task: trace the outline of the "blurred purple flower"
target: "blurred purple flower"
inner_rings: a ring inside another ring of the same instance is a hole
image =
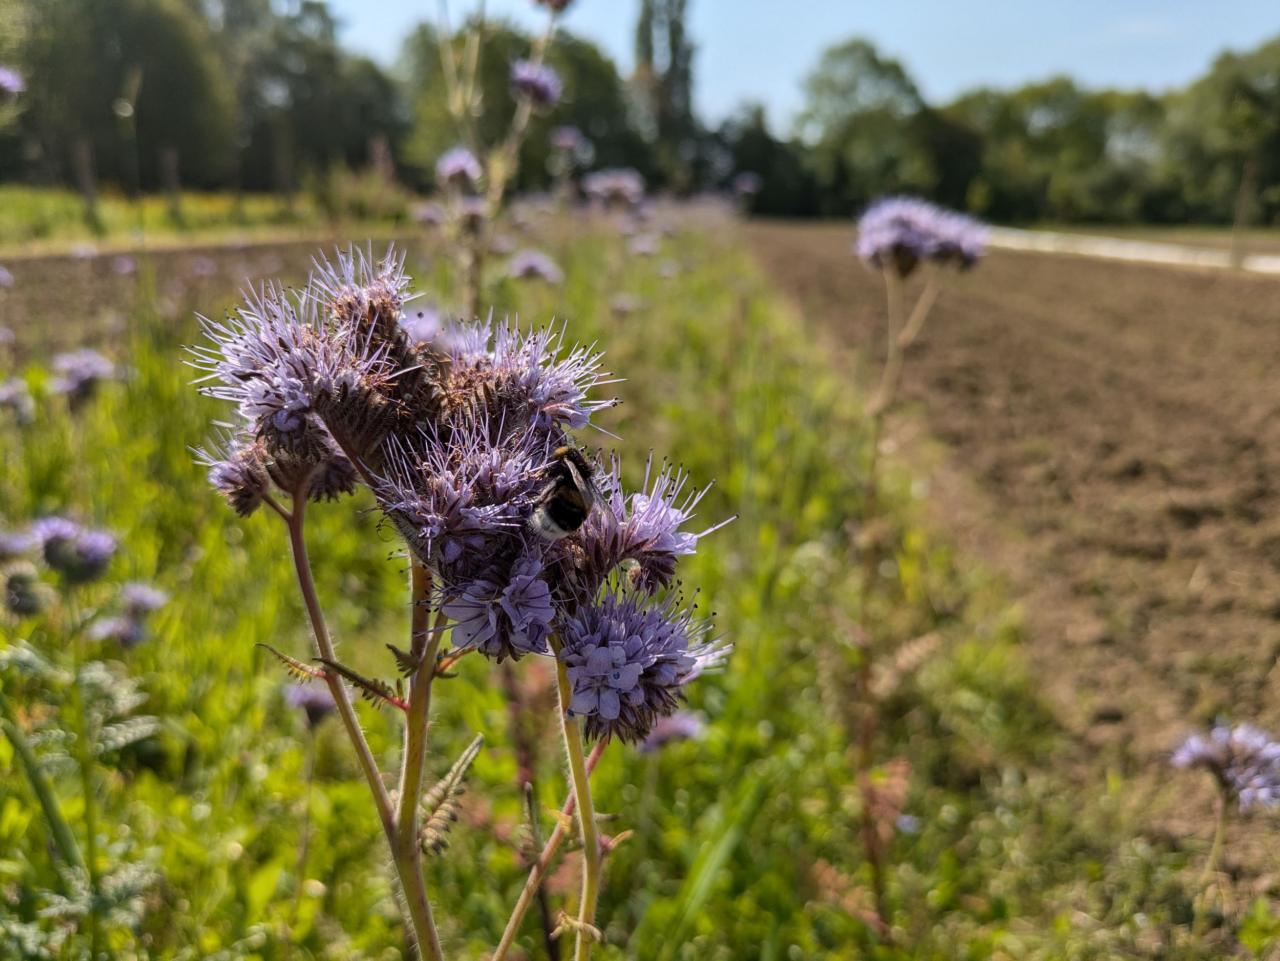
[[[0,264],[0,289],[8,289],[14,286],[15,280],[14,276],[10,270],[4,266]]]
[[[119,275],[126,276],[134,274],[137,269],[137,262],[135,258],[127,255],[119,255],[112,259],[112,269]]]
[[[0,383],[0,411],[10,411],[18,423],[23,424],[29,423],[34,419],[35,409],[34,403],[25,380],[15,377]]]
[[[309,729],[313,731],[330,715],[336,710],[336,703],[329,688],[323,684],[296,684],[287,688],[285,696],[290,706],[303,712]]]
[[[550,142],[553,149],[566,153],[575,153],[585,146],[585,138],[577,127],[566,125],[555,128],[550,135]]]
[[[1246,723],[1232,727],[1217,724],[1207,735],[1193,734],[1172,754],[1171,762],[1175,767],[1202,768],[1210,772],[1223,792],[1238,801],[1241,811],[1256,805],[1269,808],[1280,805],[1280,743],[1276,742],[1264,731]]]
[[[668,716],[659,718],[654,724],[649,734],[641,743],[639,748],[642,753],[653,753],[673,742],[701,738],[705,730],[705,723],[700,715],[685,711],[678,711]]]
[[[424,226],[440,226],[446,221],[447,217],[445,210],[438,202],[428,201],[414,206],[410,214],[416,222]]]
[[[558,103],[562,94],[562,83],[557,73],[549,65],[537,64],[525,59],[517,59],[511,66],[511,84],[518,95],[529,99],[533,106],[539,109],[548,109]]]
[[[140,618],[160,610],[169,602],[170,598],[166,592],[146,583],[138,582],[131,582],[124,585],[121,591],[121,604],[126,614],[131,617]]]
[[[26,90],[25,78],[14,68],[4,65],[0,65],[0,92],[12,96],[18,95]]]
[[[52,368],[56,375],[49,385],[53,393],[65,395],[73,409],[92,398],[101,382],[118,377],[117,367],[97,351],[87,348],[56,355],[52,361]]]
[[[411,313],[407,313],[401,318],[400,323],[410,341],[417,344],[430,343],[438,337],[444,327],[444,320],[438,308],[430,304],[420,307]]]
[[[627,167],[626,169],[607,169],[594,172],[583,178],[582,187],[588,198],[608,206],[621,207],[636,207],[644,199],[645,187],[643,177],[636,171]]]
[[[920,262],[928,260],[944,265],[953,265],[963,268],[971,266],[984,252],[987,240],[987,228],[974,219],[913,197],[888,197],[874,202],[859,219],[855,247],[856,254],[866,262],[880,268],[891,266],[900,276],[908,276]]]
[[[97,620],[89,627],[89,635],[93,640],[101,642],[110,641],[118,644],[125,649],[135,647],[146,638],[145,626],[140,618],[122,615]]]
[[[84,582],[94,580],[102,575],[117,551],[118,541],[108,532],[86,528],[69,519],[55,516],[41,519],[32,524],[31,533],[40,545],[45,562],[51,568],[61,573],[71,582]]]
[[[763,186],[763,181],[759,174],[748,171],[740,172],[733,180],[732,185],[733,192],[739,196],[752,196],[759,193]]]
[[[28,561],[15,561],[0,567],[0,603],[4,612],[16,619],[36,616],[46,608],[53,598],[51,589],[40,580],[36,567]]]
[[[437,161],[435,170],[437,181],[442,187],[460,189],[473,189],[483,176],[483,170],[480,163],[470,150],[462,146],[456,146],[443,153]]]
[[[565,277],[557,264],[547,255],[541,251],[526,249],[518,252],[512,257],[508,265],[508,275],[514,279],[540,280],[553,285],[559,285]]]

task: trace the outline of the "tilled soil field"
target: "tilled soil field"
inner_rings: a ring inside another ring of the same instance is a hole
[[[1042,255],[995,252],[972,273],[952,280],[907,362],[903,405],[888,440],[907,444],[918,424],[950,454],[931,477],[935,503],[973,558],[1008,575],[1025,603],[1032,666],[1050,699],[1087,753],[1134,770],[1163,771],[1160,759],[1192,726],[1220,717],[1280,726],[1280,499],[1280,280]],[[883,282],[851,257],[849,227],[753,224],[747,234],[762,268],[792,297],[817,335],[860,352],[842,360],[861,370],[883,350]],[[1165,815],[1177,818],[1178,803],[1160,791]]]

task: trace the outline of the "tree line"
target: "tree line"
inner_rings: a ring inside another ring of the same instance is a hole
[[[752,201],[758,214],[847,217],[884,193],[910,192],[997,222],[1274,222],[1280,213],[1280,37],[1245,53],[1225,53],[1193,84],[1167,93],[1086,89],[1064,76],[1008,90],[979,88],[942,105],[927,102],[906,67],[859,38],[830,47],[804,82],[804,108],[785,135],[773,131],[761,106],[749,105],[715,128],[700,122],[692,108],[697,50],[686,29],[688,0],[641,0],[635,33],[636,70],[625,78],[607,53],[585,39],[561,31],[548,59],[564,79],[566,97],[526,142],[519,188],[538,189],[549,181],[547,131],[562,124],[579,127],[593,145],[584,164],[636,167],[650,183],[679,192],[725,188],[741,170],[760,174],[761,188]],[[16,67],[27,81],[17,103],[0,112],[0,180],[90,187],[104,181],[131,193],[185,187],[290,193],[320,182],[334,170],[377,170],[415,189],[429,188],[434,159],[455,141],[439,57],[451,42],[462,55],[464,24],[441,45],[440,26],[425,22],[404,39],[392,69],[342,48],[334,15],[323,0],[0,0],[0,64]],[[528,52],[532,40],[507,22],[483,24],[481,128],[510,111],[509,63]]]

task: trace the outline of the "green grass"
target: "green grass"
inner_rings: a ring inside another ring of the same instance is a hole
[[[700,510],[703,522],[738,514],[681,572],[736,649],[725,671],[695,684],[691,704],[711,721],[706,737],[646,757],[617,744],[606,753],[593,787],[609,833],[636,832],[609,857],[599,915],[607,940],[598,957],[650,961],[1222,957],[1228,932],[1192,937],[1188,865],[1204,850],[1137,834],[1118,773],[1101,786],[1069,779],[1061,761],[1070,754],[1020,656],[1018,619],[998,590],[920,524],[905,471],[889,465],[886,556],[867,618],[883,648],[938,630],[943,646],[887,700],[877,758],[910,765],[905,809],[920,825],[893,838],[889,884],[895,943],[883,943],[859,915],[868,904],[849,731],[858,597],[856,538],[867,444],[855,391],[722,227],[665,242],[683,270],[664,281],[652,261],[626,261],[617,238],[587,235],[558,250],[568,277],[561,290],[496,283],[493,302],[529,321],[567,317],[571,338],[601,342],[625,403],[603,421],[620,436],[626,476],[636,481],[650,447],[683,463],[697,481],[718,481]],[[117,958],[394,958],[403,945],[380,832],[348,747],[331,721],[317,737],[314,789],[306,786],[308,737],[282,699],[284,677],[256,642],[307,656],[309,642],[278,520],[263,512],[242,523],[209,492],[186,447],[203,442],[220,406],[195,395],[178,345],[195,337],[190,319],[154,316],[142,308],[117,347],[135,373],[73,417],[47,397],[34,425],[8,429],[0,446],[0,525],[58,510],[89,516],[124,536],[119,575],[158,582],[174,595],[148,642],[123,658],[150,695],[144,710],[163,719],[162,734],[115,761],[101,798],[109,857],[142,861],[159,872],[139,927],[111,929]],[[450,957],[479,960],[495,944],[523,878],[511,846],[521,822],[504,702],[491,667],[473,656],[437,692],[430,771],[441,774],[476,731],[488,736],[448,855],[428,864],[429,880]],[[367,502],[317,508],[310,536],[320,589],[345,659],[370,672],[392,673],[382,644],[406,633],[404,572]],[[44,827],[8,744],[0,739],[0,913],[39,924],[39,891],[57,888]],[[548,710],[539,770],[541,807],[557,808],[566,792]],[[393,720],[361,707],[376,756],[391,770],[397,749]],[[646,305],[630,319],[611,320],[608,302],[624,290]],[[71,777],[58,773],[56,785],[76,832],[81,807]],[[57,652],[60,638],[10,626],[0,633]],[[550,882],[554,905],[572,906],[574,883],[561,871]],[[521,940],[532,959],[543,956],[533,912]],[[547,674],[527,659],[520,674],[531,690],[545,689]],[[304,871],[297,870],[306,805],[313,829]],[[1265,945],[1272,922],[1263,905],[1249,930]],[[444,283],[439,266],[419,286]],[[25,372],[39,394],[41,370]]]

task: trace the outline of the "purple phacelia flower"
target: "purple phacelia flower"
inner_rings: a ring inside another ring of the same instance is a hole
[[[508,275],[514,279],[539,280],[554,285],[560,284],[565,277],[557,264],[547,255],[540,251],[527,249],[517,252],[511,259],[508,266]]]
[[[143,621],[139,618],[123,615],[118,615],[97,620],[89,627],[89,636],[94,640],[100,642],[113,642],[126,649],[134,648],[146,638],[146,630]]]
[[[0,383],[0,411],[9,411],[19,424],[27,424],[33,420],[35,412],[35,406],[25,380],[17,377]]]
[[[643,754],[655,752],[671,743],[683,740],[694,740],[702,738],[706,724],[700,715],[686,711],[678,711],[668,716],[659,718],[654,724],[649,734],[638,747]]]
[[[128,276],[134,274],[137,269],[137,262],[134,257],[126,255],[119,255],[112,259],[112,268],[114,272],[122,276]]]
[[[550,135],[550,142],[553,149],[566,153],[575,153],[583,149],[586,143],[586,139],[577,127],[566,125],[555,128]]]
[[[527,98],[538,109],[549,109],[559,102],[562,92],[562,83],[557,73],[549,66],[518,58],[511,66],[511,84],[517,95]]]
[[[517,658],[531,653],[544,654],[549,652],[547,641],[556,612],[549,585],[543,578],[543,562],[535,553],[525,553],[517,559],[508,571],[502,571],[468,582],[453,590],[442,609],[454,622],[451,635],[454,646],[460,649],[475,648],[481,653],[500,662],[508,657]]]
[[[594,172],[583,178],[582,188],[588,198],[608,206],[628,208],[638,206],[644,199],[645,187],[643,177],[636,171],[629,168],[623,169],[607,169]]]
[[[69,581],[77,583],[90,581],[102,576],[116,552],[119,543],[109,532],[86,528],[68,519],[54,516],[35,521],[30,530],[40,545],[45,562],[50,568],[59,572]]]
[[[329,716],[336,710],[336,703],[329,688],[322,684],[297,684],[289,687],[286,691],[286,700],[290,706],[303,712],[309,729],[313,731]]]
[[[962,214],[945,210],[918,198],[908,197],[888,197],[875,202],[859,219],[855,251],[862,260],[878,268],[891,267],[901,276],[908,276],[920,262],[926,261],[968,268],[984,253],[988,233],[984,225]]]
[[[149,584],[138,582],[129,582],[122,587],[120,598],[121,606],[127,615],[134,618],[142,618],[161,609],[169,602],[170,598],[166,592]]]
[[[37,538],[29,531],[8,531],[0,530],[0,561],[4,561],[27,556],[41,546]]]
[[[38,570],[29,561],[14,561],[0,568],[0,603],[5,613],[14,619],[19,619],[36,616],[48,607],[54,597],[49,587],[40,580]]]
[[[647,232],[634,234],[628,241],[627,248],[630,255],[638,257],[654,257],[658,252],[661,240],[657,234]]]
[[[699,539],[733,521],[732,517],[696,533],[683,530],[709,488],[690,489],[687,474],[665,463],[657,472],[650,457],[641,491],[627,496],[623,493],[619,464],[615,459],[610,476],[602,482],[603,504],[591,513],[563,558],[567,581],[573,584],[579,597],[591,597],[617,567],[623,567],[632,586],[650,595],[672,584],[679,558],[695,553]]]
[[[1270,808],[1280,805],[1280,743],[1276,742],[1264,731],[1247,723],[1233,726],[1217,725],[1206,735],[1196,734],[1189,737],[1172,755],[1171,762],[1174,766],[1187,768],[1198,767],[1209,771],[1223,792],[1236,800],[1243,811],[1255,805]]]
[[[241,432],[226,439],[221,447],[210,450],[200,449],[195,451],[197,461],[208,469],[207,475],[209,482],[228,502],[240,517],[247,517],[257,509],[271,490],[271,479],[267,468],[268,458],[264,444]]]
[[[21,73],[14,68],[4,65],[0,65],[0,92],[12,96],[20,94],[26,90],[25,80]]]
[[[433,201],[428,201],[414,206],[411,211],[411,215],[414,221],[424,226],[431,227],[441,226],[447,219],[446,211],[442,205]]]
[[[404,314],[400,320],[400,324],[409,340],[415,344],[433,343],[443,330],[445,325],[444,319],[440,311],[435,305],[427,304]]]
[[[13,287],[15,282],[14,276],[10,270],[4,266],[0,264],[0,289],[8,289]]]
[[[565,327],[546,327],[523,334],[508,324],[502,324],[496,331],[491,355],[494,375],[512,413],[530,417],[535,427],[546,430],[558,425],[571,430],[585,428],[597,411],[617,405],[616,398],[590,399],[590,392],[596,388],[617,382],[601,369],[603,355],[590,347],[575,346],[566,353],[564,349]]]
[[[437,181],[441,187],[456,189],[475,189],[483,175],[483,170],[479,161],[470,150],[462,146],[456,146],[443,153],[437,161],[435,170]]]
[[[52,392],[66,396],[73,410],[91,399],[102,382],[116,378],[118,374],[116,366],[98,352],[88,348],[59,354],[52,359],[52,368],[56,375],[50,383]]]
[[[615,737],[637,743],[649,735],[658,718],[671,715],[678,707],[686,684],[727,655],[729,649],[709,639],[710,625],[684,610],[677,610],[672,597],[654,606],[645,606],[635,595],[607,592],[597,603],[584,605],[561,623],[560,635],[563,645],[557,656],[565,666],[572,693],[568,713],[583,720],[586,735],[594,739]]]

